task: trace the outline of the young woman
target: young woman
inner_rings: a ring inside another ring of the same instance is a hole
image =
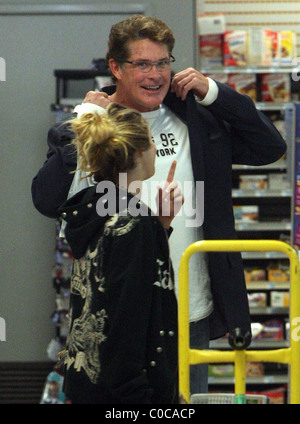
[[[175,169],[173,164],[168,176],[166,185],[158,197],[160,204],[170,201],[170,216],[156,217],[136,196],[141,182],[154,174],[156,149],[150,135],[147,123],[138,111],[112,103],[103,115],[86,113],[70,122],[75,135],[74,143],[77,149],[79,168],[88,173],[98,184],[83,190],[65,202],[60,209],[61,216],[67,221],[65,234],[74,255],[74,262],[71,283],[70,325],[65,362],[65,393],[72,403],[171,403],[177,401],[177,306],[174,291],[172,264],[169,257],[168,228],[174,216],[174,206],[182,203],[181,193],[173,179]]]

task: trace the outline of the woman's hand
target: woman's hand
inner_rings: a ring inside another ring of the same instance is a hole
[[[174,181],[174,177],[177,161],[173,161],[170,168],[167,178],[166,182],[163,188],[158,187],[158,194],[156,199],[158,208],[158,216],[162,224],[166,229],[170,227],[172,221],[177,214],[180,210],[184,202],[184,197],[177,181]]]

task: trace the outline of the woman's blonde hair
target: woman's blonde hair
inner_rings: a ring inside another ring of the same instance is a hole
[[[105,180],[110,180],[117,184],[120,173],[127,172],[135,166],[134,157],[134,153],[138,151],[146,151],[150,146],[150,137],[148,124],[139,112],[132,109],[126,108],[116,103],[111,103],[107,108],[105,114],[91,113],[87,113],[70,121],[71,127],[75,135],[72,143],[76,146],[78,154],[80,159],[78,168],[88,173],[88,176],[94,176],[96,181]]]

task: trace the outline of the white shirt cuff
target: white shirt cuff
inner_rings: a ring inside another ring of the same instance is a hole
[[[84,113],[91,113],[98,112],[99,114],[103,114],[105,111],[105,109],[95,104],[91,103],[83,103],[79,105],[78,105],[75,107],[73,112],[76,113],[77,113],[77,117],[81,117]]]
[[[198,103],[204,106],[208,106],[212,104],[216,99],[218,95],[218,91],[219,91],[218,87],[215,81],[212,79],[208,77],[207,77],[209,84],[208,92],[207,93],[205,97],[201,100],[196,96],[195,96]]]

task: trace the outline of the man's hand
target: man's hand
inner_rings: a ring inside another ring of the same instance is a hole
[[[181,100],[185,100],[188,92],[193,89],[194,94],[202,101],[206,95],[208,91],[209,87],[208,79],[202,74],[193,68],[189,68],[177,73],[173,78],[171,84],[171,91],[175,93]]]
[[[112,101],[108,95],[107,93],[103,92],[93,91],[89,91],[86,95],[83,101],[83,103],[92,103],[97,105],[103,108],[106,108]]]
[[[170,168],[167,178],[166,182],[163,188],[159,187],[158,190],[157,200],[158,206],[158,215],[161,222],[164,228],[169,228],[173,219],[177,215],[181,208],[184,202],[184,198],[180,188],[177,181],[174,181],[174,177],[177,161],[173,161]]]

